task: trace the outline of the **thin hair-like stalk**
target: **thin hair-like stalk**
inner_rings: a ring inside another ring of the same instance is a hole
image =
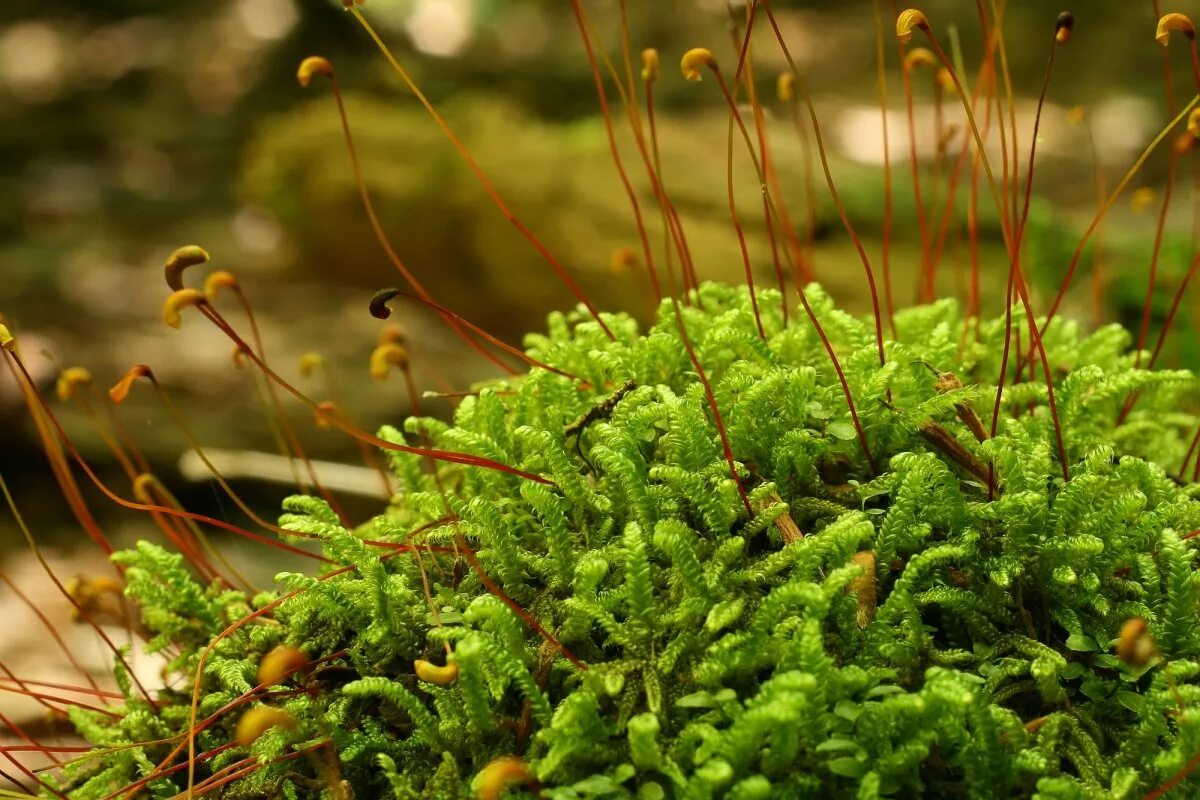
[[[572,6],[595,86],[611,157],[632,210],[656,305],[662,298],[663,294],[643,216],[640,203],[631,183],[618,147],[606,89],[581,8],[581,0],[571,0]]]
[[[929,229],[922,192],[915,117],[912,70],[905,42],[896,41],[904,89],[909,151],[910,171],[914,204],[921,251],[920,264],[923,271],[929,257],[930,241]],[[898,10],[895,0],[890,0],[890,4],[893,20],[898,17]]]
[[[1070,481],[1069,464],[1054,392],[1053,377],[1043,343],[1023,280],[1020,275],[1019,255],[1020,247],[1011,230],[1002,225],[1011,261],[1014,265],[1011,278],[1015,284],[1029,322],[1031,343],[1041,360],[1048,394],[1048,404],[1054,428],[1061,469],[1064,481]],[[924,16],[918,11],[910,10],[903,13],[897,24],[897,33],[900,38],[911,37],[914,30],[921,30],[948,71],[960,99],[983,163],[997,212],[1002,216],[1003,202],[997,190],[993,174],[984,150],[984,144],[967,95],[954,67]],[[1055,49],[1060,42],[1059,33],[1062,29],[1063,21],[1061,16],[1052,41],[1051,60]],[[993,436],[998,422],[994,413],[993,424]],[[1005,356],[1002,360],[1002,373],[1007,360]]]
[[[730,132],[727,143],[726,175],[727,179],[727,201],[729,213],[738,243],[758,334],[765,341],[766,335],[758,303],[752,265],[744,231],[738,211],[734,193],[733,152],[732,128],[735,120],[753,159],[765,200],[769,202],[769,192],[764,175],[746,127],[727,84],[714,57],[708,50],[697,48],[685,54],[682,65],[685,76],[689,81],[700,81],[700,66],[708,68],[714,76],[721,93],[729,108],[731,117]]]
[[[781,295],[786,295],[785,279],[778,257],[774,233],[775,228],[780,229],[791,257],[791,268],[800,270],[802,281],[809,282],[813,279],[810,253],[805,252],[793,223],[785,192],[777,170],[767,130],[766,115],[759,97],[751,54],[751,36],[758,9],[759,0],[755,0],[746,7],[747,27],[738,49],[738,63],[737,72],[745,86],[754,119],[762,168],[770,192],[769,203],[766,193],[763,198],[764,211]],[[789,318],[788,306],[785,300],[783,304],[783,319],[785,328]],[[811,172],[806,177],[807,191],[811,190]],[[736,93],[739,82],[735,76],[734,89]],[[731,28],[736,43],[736,25]]]
[[[829,191],[842,223],[854,246],[867,278],[875,325],[875,336],[880,367],[886,363],[883,332],[883,316],[874,272],[862,241],[850,219],[833,177],[824,145],[820,124],[811,96],[800,77],[800,73],[772,10],[769,0],[761,0],[762,8],[767,15],[776,39],[794,77],[796,88],[806,107],[813,130],[818,153]]]
[[[992,438],[996,435],[1001,412],[1012,338],[1012,298],[1015,285],[1023,304],[1030,332],[1030,338],[1042,360],[1051,411],[1054,421],[1064,479],[1069,479],[1069,469],[1055,402],[1053,380],[1024,282],[1019,258],[1024,238],[1031,204],[1036,162],[1038,137],[1046,97],[1052,76],[1055,57],[1058,47],[1069,39],[1073,17],[1060,17],[1052,38],[1037,105],[1027,167],[1023,202],[1011,250],[1006,293],[1005,334],[990,431]]]
[[[420,455],[429,455],[437,460],[482,468],[506,473],[528,480],[549,485],[554,484],[551,480],[481,456],[429,448],[412,447],[391,442],[357,428],[338,416],[325,416],[330,424],[350,436],[367,444],[391,451]],[[234,343],[243,347],[247,357],[257,365],[265,375],[315,413],[321,413],[321,406],[280,376],[254,353],[250,351],[244,340],[214,307],[206,301],[201,301],[195,305],[206,317]]]
[[[327,75],[336,104],[346,149],[359,196],[373,234],[389,261],[416,293],[422,297],[432,300],[432,296],[404,262],[384,230],[375,208],[368,189],[342,92],[335,73],[330,65]],[[451,323],[450,327],[461,340],[476,352],[499,368],[511,374],[511,368],[484,350],[464,331]],[[301,64],[301,84],[307,84]]]
[[[283,542],[277,541],[243,529],[233,524],[204,515],[180,509],[132,501],[120,496],[104,483],[80,453],[43,397],[34,391],[35,400],[56,440],[65,448],[71,459],[84,473],[90,482],[110,500],[123,508],[150,513],[157,513],[182,517],[210,526],[220,528],[235,534],[306,558],[327,561],[323,556],[316,555]],[[31,387],[35,385],[34,379],[18,354],[4,349],[4,354],[19,373],[21,381]]]
[[[876,76],[881,116],[884,187],[884,209],[881,254],[881,265],[887,320],[893,338],[897,337],[891,267],[891,249],[894,219],[893,179],[891,157],[891,148],[885,51],[885,31],[880,0],[872,0],[876,27]]]
[[[349,10],[381,52],[389,64],[433,119],[438,127],[447,138],[497,207],[505,217],[529,243],[585,308],[607,337],[615,341],[616,337],[601,316],[598,310],[561,263],[517,216],[510,209],[494,185],[456,134],[400,63],[374,28],[355,5]]]
[[[1165,141],[1173,129],[1186,119],[1191,112],[1200,102],[1200,95],[1195,95],[1181,110],[1151,141],[1118,183],[1087,227],[1077,246],[1052,303],[1041,326],[1041,333],[1046,330],[1055,317],[1067,292],[1071,285],[1087,244],[1098,229],[1101,223],[1156,149]]]
[[[38,563],[60,594],[68,600],[75,612],[79,614],[97,634],[112,655],[128,673],[132,684],[140,695],[153,707],[153,699],[144,685],[133,672],[130,664],[124,654],[107,633],[97,622],[89,610],[77,600],[57,576],[43,554],[25,520],[2,474],[0,474],[0,490],[18,528]]]

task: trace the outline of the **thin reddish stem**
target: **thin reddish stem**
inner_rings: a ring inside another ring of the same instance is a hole
[[[643,217],[640,203],[631,183],[618,148],[607,95],[603,79],[583,17],[580,0],[571,0],[572,5],[597,93],[611,157],[633,212],[634,217],[656,304],[661,300],[663,295]]]
[[[1039,340],[1036,323],[1023,284],[1019,257],[1030,210],[1035,169],[1038,136],[1045,99],[1052,75],[1054,62],[1058,44],[1056,31],[1052,39],[1047,63],[1039,96],[1033,131],[1024,192],[1024,200],[1011,252],[1006,298],[1005,323],[1005,336],[990,433],[993,438],[997,433],[999,417],[1002,405],[1012,337],[1012,296],[1016,284],[1025,307],[1032,342]],[[1068,465],[1056,414],[1055,425],[1064,476],[1064,480],[1069,479]],[[1052,378],[1043,354],[1043,365],[1046,369],[1046,378],[1050,400],[1053,405]]]
[[[159,513],[188,519],[225,530],[235,534],[284,551],[307,558],[328,561],[324,557],[310,553],[294,546],[267,538],[229,523],[204,515],[173,508],[131,501],[116,494],[102,481],[79,452],[55,415],[51,412],[47,403],[39,394],[37,400],[57,435],[58,439],[67,450],[73,460],[93,484],[110,500],[118,505],[131,510]],[[15,353],[4,351],[19,370],[27,383],[32,386],[33,379],[24,364]]]
[[[390,262],[417,294],[425,298],[432,299],[432,295],[409,269],[399,255],[383,228],[376,211],[368,190],[343,97],[335,75],[329,75],[331,87],[336,103],[346,146],[358,192],[372,232]],[[509,370],[507,366],[479,348],[477,344],[459,328],[451,323],[450,328],[470,347],[502,370]]]
[[[885,35],[880,0],[873,0],[876,28],[876,52],[877,72],[876,76],[881,114],[884,185],[884,211],[882,237],[882,257],[881,264],[888,324],[893,338],[897,337],[895,322],[895,307],[892,283],[891,264],[891,248],[894,220],[893,180],[890,146],[890,133],[885,53]]]
[[[474,175],[490,198],[505,217],[529,243],[585,308],[604,333],[612,340],[616,338],[592,302],[560,263],[545,246],[509,208],[491,181],[462,142],[392,53],[358,8],[354,6],[349,9],[411,92],[415,95]]]
[[[326,419],[333,425],[352,437],[371,445],[387,450],[431,457],[437,460],[498,471],[543,484],[554,485],[551,480],[484,457],[449,451],[396,444],[358,429],[338,416],[326,415]],[[250,359],[272,380],[276,381],[283,389],[316,413],[322,413],[319,405],[275,372],[252,352],[241,337],[211,305],[204,301],[197,304],[202,313],[235,343],[241,345]]]
[[[589,389],[591,384],[566,371],[548,364],[530,356],[519,348],[512,346],[431,299],[399,290],[395,290],[395,296],[405,298],[423,305],[438,314],[450,318],[467,330],[507,353],[521,360],[531,367],[542,369],[573,381],[578,381],[583,389]]]
[[[874,272],[862,241],[853,225],[835,184],[829,163],[818,118],[810,95],[800,79],[800,75],[771,8],[769,0],[761,0],[763,9],[767,15],[776,38],[795,77],[797,89],[802,96],[810,118],[822,167],[830,194],[842,223],[853,244],[861,262],[867,279],[874,316],[877,349],[880,367],[886,363],[883,332],[883,319]]]
[[[746,139],[747,146],[754,150],[749,138],[749,134],[736,107],[736,103],[718,67],[715,63],[710,66],[731,113],[730,134],[727,145],[727,202],[730,215],[737,239],[743,263],[745,278],[749,292],[753,312],[759,336],[765,341],[766,336],[761,317],[751,261],[744,231],[737,208],[734,191],[733,151],[732,128],[736,117],[736,122]],[[764,202],[770,203],[764,186]]]
[[[1141,154],[1112,192],[1085,231],[1078,244],[1051,306],[1041,327],[1043,333],[1054,319],[1067,292],[1070,287],[1087,243],[1096,232],[1105,217],[1151,155],[1175,127],[1187,117],[1200,101],[1200,95],[1197,95],[1167,124]]]
[[[872,473],[877,474],[878,470],[864,431],[851,390],[833,346],[809,302],[797,272],[793,271],[793,282],[803,308],[819,337],[837,376],[843,395],[846,400],[859,443]],[[763,0],[763,8],[767,15],[776,38],[793,74],[798,79],[799,74],[793,58],[767,0]],[[876,313],[878,341],[882,342],[882,333],[877,304]],[[818,132],[818,143],[822,158],[822,164],[826,163]],[[795,116],[795,105],[793,101],[793,111]],[[816,114],[809,114],[815,120]],[[827,179],[830,172],[826,169]]]

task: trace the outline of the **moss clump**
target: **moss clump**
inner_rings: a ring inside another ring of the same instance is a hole
[[[283,526],[320,539],[330,563],[326,575],[284,573],[277,592],[254,598],[191,582],[180,559],[148,544],[120,556],[157,648],[171,654],[171,683],[154,712],[130,693],[117,719],[76,708],[75,724],[105,755],[71,767],[61,783],[71,797],[98,798],[152,773],[189,725],[192,683],[204,652],[198,719],[196,785],[257,765],[224,788],[224,796],[466,798],[483,768],[498,757],[520,756],[541,786],[515,785],[505,797],[587,798],[1006,797],[1135,798],[1168,780],[1200,750],[1200,644],[1193,530],[1200,527],[1200,504],[1163,469],[1182,461],[1193,417],[1174,411],[1194,383],[1189,373],[1137,370],[1125,331],[1113,326],[1088,336],[1060,320],[1046,334],[1072,480],[1063,482],[1041,380],[1010,386],[999,435],[979,444],[964,421],[970,408],[989,421],[1004,322],[964,323],[950,301],[902,312],[880,368],[871,322],[840,313],[815,286],[809,294],[840,356],[880,473],[871,475],[826,353],[804,319],[782,327],[777,293],[761,292],[767,341],[759,339],[746,291],[708,284],[683,314],[716,396],[754,515],[748,516],[723,455],[713,418],[666,303],[657,324],[643,335],[626,315],[609,316],[616,343],[582,316],[551,316],[548,334],[528,337],[529,352],[596,388],[542,370],[496,384],[460,404],[453,425],[417,418],[381,435],[485,456],[549,478],[549,485],[457,464],[438,467],[439,487],[423,458],[391,454],[402,488],[385,514],[347,531],[325,504],[306,496],[289,499]],[[317,665],[247,702],[262,655],[283,643],[302,649]],[[284,710],[294,723],[272,728],[249,747],[231,746],[240,714],[256,704]],[[1140,658],[1118,659],[1112,644],[1133,617],[1149,623]],[[458,677],[444,686],[417,679],[414,660],[444,664],[448,644]],[[187,768],[152,778],[146,788],[164,798],[187,788]],[[286,595],[282,602],[213,643],[224,628]],[[999,490],[990,497],[977,468],[992,463]],[[563,649],[529,626],[500,594],[525,610]],[[1114,420],[1134,392],[1138,402],[1123,425]],[[958,388],[919,362],[958,376]]]

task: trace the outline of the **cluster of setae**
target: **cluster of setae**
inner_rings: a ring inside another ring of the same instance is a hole
[[[1090,238],[1139,169],[1178,124],[1192,123],[1172,149],[1171,169],[1200,133],[1200,118],[1187,103],[1100,206],[1049,309],[1038,317],[1021,258],[1038,137],[994,171],[985,145],[991,131],[1017,136],[1002,113],[1007,78],[994,4],[979,3],[986,47],[976,87],[968,88],[920,11],[892,12],[911,116],[911,70],[933,66],[941,90],[961,100],[966,126],[945,140],[944,210],[922,202],[915,150],[913,178],[921,237],[921,306],[894,308],[885,232],[881,294],[870,259],[837,194],[812,101],[793,67],[777,85],[802,134],[810,135],[837,212],[860,256],[875,313],[862,319],[838,310],[813,277],[813,225],[797,230],[775,173],[749,53],[756,24],[792,60],[769,0],[753,0],[734,15],[737,69],[724,73],[709,49],[683,54],[682,77],[712,76],[756,176],[778,287],[756,286],[750,248],[730,184],[729,213],[745,259],[745,286],[699,282],[681,218],[663,183],[652,107],[659,55],[645,51],[639,91],[625,25],[621,68],[599,49],[580,0],[572,1],[643,248],[617,260],[644,263],[658,311],[644,331],[631,315],[601,313],[522,221],[350,0],[345,2],[509,219],[581,302],[515,349],[437,303],[387,240],[370,202],[340,94],[335,94],[368,219],[408,288],[382,290],[369,305],[378,318],[401,296],[420,303],[507,375],[459,396],[452,423],[417,412],[399,428],[363,432],[330,401],[314,402],[268,365],[246,294],[230,272],[211,272],[203,290],[185,288],[184,271],[209,261],[200,247],[183,247],[168,260],[164,321],[175,327],[197,312],[232,341],[237,359],[263,379],[288,455],[308,464],[281,404],[289,396],[361,444],[395,494],[378,516],[355,525],[314,477],[313,492],[289,498],[278,526],[254,515],[219,474],[213,475],[258,531],[187,511],[146,471],[125,437],[105,438],[131,474],[133,499],[103,483],[74,446],[26,368],[15,339],[0,325],[5,363],[20,380],[58,481],[86,532],[113,557],[115,577],[59,587],[113,651],[117,689],[58,686],[7,673],[0,690],[25,692],[66,713],[87,747],[53,746],[9,725],[27,744],[3,750],[26,794],[87,800],[129,797],[326,798],[764,799],[814,797],[1155,798],[1200,787],[1200,583],[1196,570],[1200,510],[1194,376],[1154,367],[1198,260],[1181,283],[1155,346],[1147,347],[1150,305],[1137,335],[1113,324],[1090,332],[1058,312]],[[959,226],[954,192],[969,183],[968,237],[978,255],[977,194],[994,203],[1007,252],[1007,296],[996,319],[982,315],[977,262],[964,303],[936,298],[935,276],[949,226]],[[317,562],[312,570],[281,573],[269,591],[252,586],[202,535],[215,527]],[[115,552],[84,504],[79,473],[119,505],[151,515],[173,544]],[[163,686],[146,687],[130,669],[131,652],[94,620],[105,599],[121,593],[140,609],[138,650],[165,659]],[[663,237],[660,254],[617,144],[611,91],[628,120]],[[59,395],[118,405],[140,379],[151,381],[172,415],[179,416],[149,367],[138,364],[104,397],[81,369],[63,372]],[[388,332],[371,359],[376,378],[398,367],[413,386],[403,340]],[[315,56],[301,63],[299,81],[336,80],[331,62]],[[1184,34],[1196,55],[1195,30],[1185,16],[1166,14],[1158,35]],[[251,325],[246,337],[217,306],[232,294]],[[1070,42],[1075,18],[1054,20],[1049,52]],[[27,768],[16,755],[37,750],[52,768]],[[59,688],[86,695],[88,702],[55,700]],[[932,49],[905,47],[920,32]]]

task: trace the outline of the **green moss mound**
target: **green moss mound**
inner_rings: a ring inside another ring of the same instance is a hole
[[[841,313],[816,286],[809,293],[839,355],[880,473],[871,475],[825,349],[803,316],[783,326],[778,293],[759,292],[767,340],[759,339],[747,291],[707,284],[683,318],[712,385],[753,514],[748,516],[724,457],[713,416],[666,303],[655,326],[642,335],[627,315],[607,316],[617,342],[580,314],[551,316],[548,334],[527,337],[529,352],[595,387],[541,370],[490,386],[459,405],[453,425],[417,418],[383,436],[481,455],[547,477],[550,485],[453,463],[439,466],[437,483],[421,457],[390,455],[402,489],[383,515],[347,531],[324,503],[305,496],[287,500],[284,527],[320,539],[331,575],[282,573],[277,592],[253,598],[191,580],[180,558],[149,544],[119,556],[156,648],[171,656],[171,679],[155,711],[130,692],[114,718],[77,708],[73,719],[100,754],[70,768],[60,784],[71,797],[100,798],[153,772],[189,724],[192,680],[213,637],[255,609],[288,598],[220,639],[203,660],[195,784],[258,765],[220,790],[225,797],[462,798],[474,796],[482,768],[502,755],[522,757],[540,784],[513,785],[503,797],[586,798],[1018,797],[1131,799],[1165,783],[1200,751],[1200,585],[1194,567],[1200,510],[1195,487],[1173,480],[1196,419],[1176,410],[1195,386],[1190,373],[1136,369],[1127,333],[1115,325],[1086,336],[1072,323],[1057,320],[1045,334],[1072,478],[1064,483],[1041,378],[1009,386],[999,435],[980,444],[964,422],[969,408],[990,421],[1004,322],[963,322],[951,301],[901,312],[881,369],[872,322]],[[281,642],[301,648],[316,665],[272,689],[254,689],[259,660]],[[258,704],[284,709],[295,724],[273,728],[248,747],[230,744],[242,712]],[[1130,618],[1144,618],[1157,655],[1134,666],[1116,658],[1113,641]],[[459,675],[445,687],[417,679],[414,659],[444,664],[447,644]],[[186,766],[145,785],[154,797],[171,797],[188,786]],[[511,608],[503,593],[587,667],[575,664]],[[990,500],[977,466],[992,463],[999,489]],[[1117,426],[1121,405],[1136,394],[1133,412]],[[1200,779],[1187,779],[1180,796],[1200,792]],[[417,553],[367,541],[421,545]],[[467,543],[480,569],[454,550]]]

